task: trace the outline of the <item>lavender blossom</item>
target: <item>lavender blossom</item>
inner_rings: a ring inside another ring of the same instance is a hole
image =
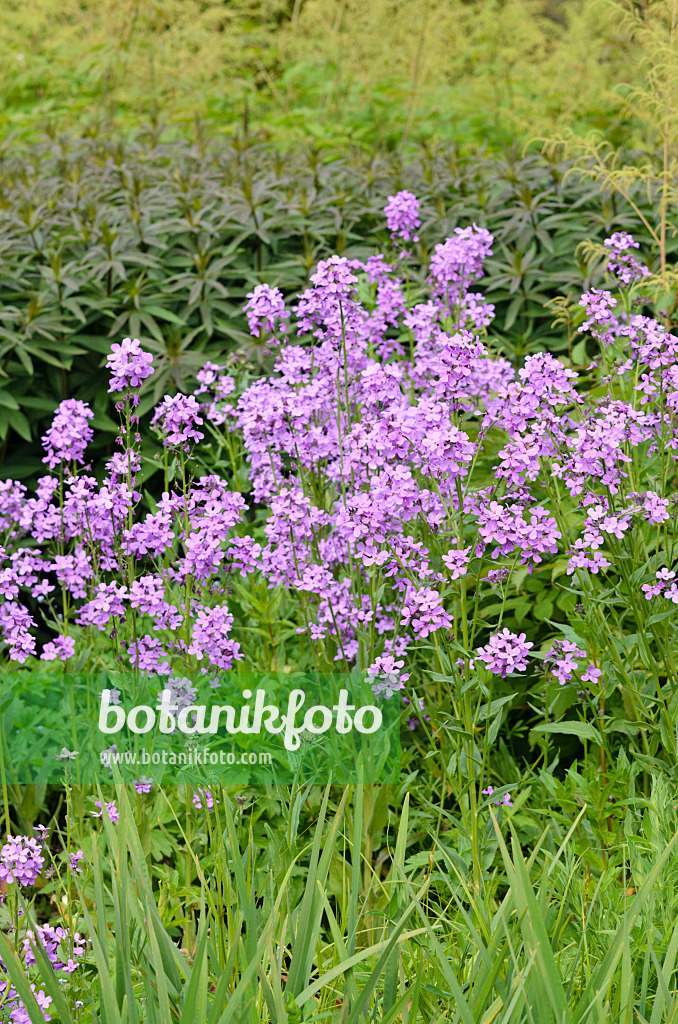
[[[203,424],[203,420],[200,414],[200,407],[194,397],[179,394],[171,398],[167,395],[161,404],[156,407],[152,420],[152,425],[159,424],[161,432],[165,435],[163,443],[171,447],[180,446],[187,450],[190,441],[198,442],[205,437],[203,433],[195,428]]]
[[[106,366],[113,372],[109,382],[109,392],[122,392],[128,388],[137,389],[153,372],[152,366],[153,358],[151,354],[142,350],[140,341],[136,339],[126,338],[119,344],[115,343],[111,346],[111,352],[107,360]]]
[[[35,838],[24,836],[13,837],[8,835],[6,844],[0,850],[0,879],[6,883],[16,882],[21,885],[28,886],[33,886],[43,867],[45,861],[39,843]]]
[[[384,212],[392,240],[399,238],[406,242],[411,240],[415,242],[420,241],[416,233],[421,223],[419,216],[419,202],[415,195],[406,190],[402,190],[394,195],[388,197]]]
[[[525,633],[515,634],[504,628],[502,632],[491,637],[487,645],[477,649],[476,655],[479,660],[483,661],[492,673],[504,677],[510,673],[524,671],[527,666],[528,651],[534,646],[533,642],[527,641]]]
[[[248,301],[243,308],[247,317],[250,333],[255,337],[259,337],[262,329],[270,333],[274,332],[277,327],[283,332],[287,329],[285,325],[279,322],[290,316],[290,312],[286,310],[283,297],[279,288],[270,286],[266,284],[257,284],[253,291],[247,294]]]
[[[95,415],[86,403],[75,399],[65,399],[57,408],[51,426],[41,440],[46,453],[42,461],[52,469],[63,463],[83,463],[84,451],[93,437],[93,431],[88,422]]]

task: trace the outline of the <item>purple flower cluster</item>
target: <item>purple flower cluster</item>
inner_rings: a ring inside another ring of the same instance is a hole
[[[211,680],[245,655],[229,600],[230,584],[251,577],[252,589],[285,590],[296,610],[292,626],[325,658],[365,671],[380,696],[401,695],[421,641],[436,641],[459,628],[452,613],[460,590],[475,592],[479,602],[509,585],[514,571],[536,573],[560,556],[569,575],[607,573],[637,528],[660,527],[671,517],[669,500],[653,490],[630,490],[634,463],[660,451],[670,460],[678,454],[678,339],[651,318],[625,314],[611,292],[591,290],[581,297],[588,331],[599,341],[606,364],[607,394],[591,393],[579,374],[550,353],[530,354],[519,369],[492,355],[483,339],[494,310],[474,288],[494,243],[490,233],[476,225],[459,229],[434,248],[426,278],[429,290],[410,305],[407,282],[383,254],[363,259],[334,256],[319,263],[308,287],[287,307],[279,289],[259,284],[248,296],[246,311],[253,335],[280,330],[272,373],[258,377],[206,362],[193,395],[164,396],[151,417],[169,448],[190,452],[151,509],[142,506],[140,451],[126,428],[101,480],[75,468],[83,460],[90,417],[85,405],[61,407],[45,442],[51,469],[31,495],[20,481],[0,481],[0,520],[5,536],[0,554],[0,633],[14,662],[36,655],[36,623],[21,597],[31,593],[48,602],[56,586],[67,592],[68,615],[41,653],[44,660],[71,659],[84,639],[99,634],[111,659],[163,677],[165,687],[188,707],[196,696],[189,679],[197,669]],[[496,629],[472,659],[499,676],[526,670],[532,642],[525,635]],[[110,354],[111,391],[126,392],[127,413],[153,364],[137,340],[125,339]],[[201,443],[208,428],[241,463],[251,487],[246,499],[217,474],[208,472],[210,453]],[[579,659],[587,657],[586,682],[600,678],[593,657],[566,639],[553,646],[545,664],[561,683],[580,673]],[[420,217],[416,197],[400,192],[387,203],[388,230],[404,241],[412,238]],[[648,598],[677,593],[673,578],[660,577],[642,589]],[[620,266],[635,243],[619,234],[607,246]],[[561,517],[554,494],[573,511]]]
[[[656,571],[655,578],[657,582],[652,584],[646,583],[641,586],[645,599],[649,601],[658,596],[678,604],[678,581],[676,578],[676,572],[667,568],[663,568]]]
[[[456,228],[453,236],[435,246],[430,266],[430,277],[435,291],[446,296],[449,302],[462,304],[466,292],[471,281],[482,276],[482,269],[485,259],[492,253],[493,237],[489,231],[474,224],[466,228]]]
[[[119,812],[115,803],[116,802],[107,802],[102,809],[102,802],[98,800],[95,802],[95,806],[98,810],[90,812],[92,817],[99,818],[104,818],[104,809],[107,816],[112,824],[117,824],[119,820]]]
[[[391,655],[379,656],[367,670],[367,675],[372,681],[372,689],[376,697],[388,699],[395,693],[403,689],[405,682],[410,678],[409,673],[403,673],[404,659],[396,659]]]
[[[258,284],[247,296],[248,301],[243,308],[247,318],[250,332],[254,337],[259,337],[262,329],[269,333],[273,333],[277,327],[282,332],[286,331],[286,326],[280,322],[289,317],[290,313],[285,307],[283,296],[279,288],[270,286],[266,284]]]
[[[40,947],[50,963],[57,979],[61,985],[67,984],[71,975],[79,968],[87,950],[88,941],[77,932],[71,935],[60,925],[54,926],[46,924],[25,931],[18,950],[28,973],[36,964],[35,948]],[[0,959],[0,1001],[7,1016],[2,1017],[13,1024],[30,1024],[35,1019],[29,1013],[23,1001],[9,980],[5,980],[6,970],[4,963]],[[38,989],[35,983],[30,983],[30,988],[35,998],[45,1021],[52,1020],[47,1012],[52,1002],[52,997],[47,995],[43,990]]]
[[[465,575],[471,559],[471,546],[461,549],[452,549],[442,556],[442,560],[449,571],[451,580],[455,580]]]
[[[58,407],[51,425],[42,440],[46,454],[42,461],[52,469],[63,463],[82,463],[84,451],[93,437],[93,431],[88,422],[93,417],[93,413],[86,403],[75,399],[65,399]]]
[[[152,374],[153,355],[142,350],[140,341],[136,339],[125,338],[120,344],[114,343],[111,347],[111,352],[107,360],[106,366],[113,372],[109,382],[109,392],[122,392],[129,388],[134,389],[138,388],[146,378]]]
[[[30,886],[34,884],[44,865],[44,857],[38,841],[34,838],[22,836],[14,837],[8,835],[6,843],[0,851],[0,879],[6,883],[16,882],[21,885]]]
[[[639,248],[639,244],[627,232],[616,232],[603,243],[610,250],[611,256],[607,264],[607,269],[617,280],[622,286],[628,286],[647,276],[651,273],[648,267],[642,264],[631,255],[630,250]]]
[[[501,633],[491,636],[486,646],[477,649],[476,658],[484,662],[488,669],[494,674],[504,677],[508,674],[516,672],[524,671],[527,666],[528,651],[534,646],[533,642],[527,641],[525,633],[515,634],[504,628]]]
[[[62,926],[56,926],[44,925],[36,927],[35,931],[28,930],[23,941],[24,960],[27,966],[34,965],[36,961],[32,947],[39,944],[45,951],[55,971],[61,971],[67,974],[71,974],[77,969],[78,965],[75,958],[81,959],[85,954],[88,943],[77,931],[71,936]],[[71,943],[73,948],[71,955],[70,950]]]
[[[210,812],[214,807],[215,803],[219,804],[218,800],[208,789],[198,788],[192,797],[192,802],[196,809],[200,810],[204,808]]]
[[[513,803],[508,792],[503,795],[501,799],[493,801],[494,805],[499,806],[508,806],[512,807]],[[487,788],[482,790],[482,795],[486,795],[491,796],[495,792],[494,788],[489,784]]]
[[[161,404],[156,407],[152,420],[152,425],[159,424],[159,428],[164,436],[164,444],[169,447],[181,447],[188,451],[190,441],[198,442],[204,438],[204,434],[196,428],[204,423],[200,413],[200,407],[195,397],[179,394],[173,397],[166,396]]]
[[[223,602],[224,588],[217,582],[226,567],[230,532],[241,521],[246,501],[217,476],[204,476],[188,487],[164,494],[154,512],[135,518],[133,513],[141,497],[134,484],[142,463],[134,450],[125,460],[111,459],[103,482],[87,475],[65,476],[62,488],[54,477],[42,477],[35,496],[28,498],[21,486],[1,492],[0,503],[13,550],[0,549],[0,575],[5,603],[0,602],[0,636],[8,643],[10,658],[20,663],[37,654],[34,619],[19,598],[22,592],[48,599],[56,584],[69,594],[70,620],[63,623],[64,633],[46,642],[40,656],[45,662],[73,658],[81,630],[107,631],[113,640],[134,611],[139,628],[131,638],[119,640],[130,663],[145,671],[169,673],[174,661],[185,668],[192,655],[201,664],[226,669],[239,654],[239,644],[228,635],[234,619]],[[178,396],[163,401],[154,417],[167,431],[166,443],[180,445],[202,439],[200,408],[194,397]],[[178,594],[190,578],[192,591],[186,605],[169,596]],[[134,558],[141,566],[130,585],[125,559]],[[177,558],[163,557],[172,547],[178,537],[182,554]],[[44,547],[44,554],[22,544],[23,537]],[[187,628],[177,636],[179,623]]]
[[[17,947],[27,970],[36,964],[34,949],[38,944],[47,956],[60,983],[65,984],[71,974],[79,968],[79,962],[85,955],[87,943],[77,932],[71,936],[63,927],[46,924],[24,932]],[[7,836],[7,841],[0,851],[0,879],[3,883],[34,886],[46,863],[41,844],[47,843],[49,830],[43,826],[35,826],[36,838],[25,836]],[[8,979],[6,966],[0,957],[0,1002],[3,1007],[3,1019],[16,1024],[31,1024],[32,1019],[23,1001]],[[52,999],[30,982],[30,986],[46,1022],[51,1019],[47,1013]],[[77,872],[83,870],[78,866],[84,852],[79,851],[71,856],[71,867]],[[23,911],[19,908],[19,918],[23,917]]]
[[[69,855],[68,860],[70,870],[77,874],[82,873],[83,869],[79,862],[84,859],[84,853],[81,849]]]
[[[392,240],[401,239],[406,242],[411,240],[415,243],[419,241],[416,232],[421,223],[419,216],[419,202],[416,196],[407,190],[402,190],[394,195],[387,197],[387,202],[384,211],[388,229],[391,235]]]
[[[545,664],[561,685],[569,683],[578,667],[578,659],[586,656],[586,652],[578,647],[576,643],[570,640],[565,639],[555,641],[544,659]]]
[[[41,660],[51,661],[56,660],[68,661],[75,654],[75,638],[67,636],[58,636],[53,640],[45,643],[40,656]]]

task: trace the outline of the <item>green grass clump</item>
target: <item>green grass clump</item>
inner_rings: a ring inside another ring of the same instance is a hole
[[[36,950],[42,988],[52,998],[51,1015],[62,1024],[177,1021],[198,1024],[375,1021],[570,1024],[674,1021],[678,1012],[675,978],[678,932],[675,915],[678,887],[677,818],[669,780],[656,776],[649,800],[630,795],[621,813],[624,826],[611,830],[608,867],[593,874],[586,850],[587,808],[536,830],[527,855],[521,847],[524,822],[517,814],[508,825],[485,808],[488,840],[497,852],[495,865],[474,892],[456,847],[454,830],[435,837],[423,805],[410,792],[391,793],[380,813],[371,787],[249,794],[243,807],[224,794],[211,812],[198,817],[188,837],[170,794],[159,794],[151,806],[119,789],[120,822],[114,827],[107,822],[91,849],[87,873],[73,880],[73,901],[62,912],[63,924],[91,935],[91,981],[80,978],[66,998],[45,956]],[[156,892],[157,856],[149,827],[154,816],[169,823],[163,830],[186,869],[169,873]],[[1,938],[3,963],[36,1024],[42,1020],[10,941]]]

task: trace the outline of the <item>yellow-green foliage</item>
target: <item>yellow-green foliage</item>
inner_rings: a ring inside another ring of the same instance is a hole
[[[610,85],[635,76],[624,27],[595,0],[322,0],[4,0],[0,6],[0,122],[6,130],[25,125],[48,113],[65,126],[99,119],[127,124],[159,119],[177,122],[209,117],[230,125],[245,118],[277,135],[399,139],[425,129],[427,135],[503,141],[568,125],[589,127],[610,118]]]
[[[678,207],[678,0],[606,0],[607,10],[615,17],[635,56],[637,75],[626,87],[618,89],[632,132],[624,141],[624,147],[615,146],[600,130],[579,137],[568,127],[560,135],[552,134],[546,141],[546,149],[552,153],[576,158],[579,171],[606,192],[617,192],[639,213],[639,202],[644,195],[653,203],[653,214],[641,219],[658,252],[660,271],[645,281],[646,288],[666,310],[666,325],[670,324],[678,306],[678,263],[675,259],[675,226]],[[600,254],[594,245],[584,251],[595,259]],[[634,158],[630,159],[628,149],[631,144],[636,150]]]
[[[270,44],[273,27],[283,12],[283,4],[277,0],[231,0],[211,3],[196,0],[4,0],[1,13],[0,50],[2,65],[0,92],[7,115],[16,110],[36,108],[42,111],[69,107],[73,115],[94,113],[98,103],[102,114],[129,112],[143,117],[159,106],[178,113],[199,112],[204,104],[203,92],[243,78],[253,84],[261,54]]]
[[[297,61],[329,66],[346,80],[358,80],[373,88],[396,77],[419,105],[436,101],[458,117],[475,118],[487,123],[501,119],[521,132],[547,124],[576,122],[602,109],[610,86],[625,70],[624,36],[615,31],[615,23],[597,3],[586,0],[568,0],[567,5],[552,5],[555,15],[568,13],[566,24],[545,15],[546,5],[540,0],[373,0],[369,4],[359,0],[307,0],[301,10],[296,30],[284,33],[286,52]]]

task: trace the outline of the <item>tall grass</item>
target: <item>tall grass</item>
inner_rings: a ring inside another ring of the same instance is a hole
[[[371,1020],[506,1024],[519,1021],[602,1024],[609,1021],[675,1022],[678,1008],[674,980],[678,942],[675,908],[678,891],[677,819],[667,783],[655,776],[650,799],[628,809],[621,864],[593,880],[576,846],[585,817],[584,807],[568,827],[552,822],[537,838],[529,855],[524,854],[515,827],[503,824],[489,811],[488,824],[501,855],[504,870],[485,877],[475,892],[444,838],[429,834],[418,857],[407,855],[413,821],[408,794],[388,832],[388,855],[380,871],[364,856],[369,840],[369,787],[323,791],[316,823],[300,833],[298,811],[309,792],[278,793],[285,815],[284,839],[262,876],[253,870],[255,853],[247,815],[224,797],[207,819],[205,836],[197,832],[185,846],[191,863],[190,884],[182,896],[192,912],[181,949],[167,929],[167,909],[158,908],[137,815],[123,787],[118,790],[120,821],[115,828],[108,823],[92,855],[92,874],[63,913],[65,921],[91,935],[95,972],[82,1007],[69,1006],[47,960],[37,949],[42,985],[53,1000],[52,1011],[62,1024],[86,1021],[217,1024],[313,1020],[351,1024]],[[35,1024],[44,1020],[9,941],[2,939],[2,958]],[[198,852],[204,839],[214,851],[211,871],[205,871]]]

